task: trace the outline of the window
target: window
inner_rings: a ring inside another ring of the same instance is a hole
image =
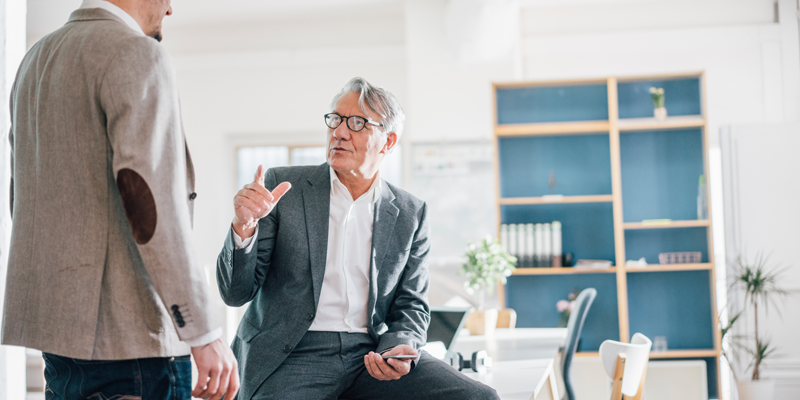
[[[237,150],[237,189],[253,181],[255,172],[259,164],[268,169],[274,167],[285,166],[318,165],[326,162],[326,146],[305,147],[297,146],[260,146],[256,147],[242,147]],[[397,186],[402,186],[402,147],[398,144],[392,153],[385,158],[381,166],[381,178]]]

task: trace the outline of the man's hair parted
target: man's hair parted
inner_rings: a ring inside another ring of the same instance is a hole
[[[349,92],[354,92],[359,94],[358,104],[361,111],[368,115],[370,111],[380,116],[380,123],[383,124],[383,133],[395,132],[399,138],[402,134],[405,116],[402,108],[395,96],[383,88],[375,86],[371,84],[361,77],[356,77],[347,82],[340,93],[335,96],[331,104],[331,110],[333,111],[342,97]]]

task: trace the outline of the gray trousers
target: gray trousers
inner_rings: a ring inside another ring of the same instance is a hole
[[[426,399],[448,400],[473,400],[499,399],[495,390],[464,375],[455,369],[425,352],[421,353],[416,365],[406,376],[394,381],[380,381],[372,377],[365,368],[363,357],[368,353],[375,350],[376,345],[369,334],[308,331],[288,357],[263,383],[253,396],[253,400],[274,399],[286,400],[345,399],[353,400],[362,399],[421,400]]]

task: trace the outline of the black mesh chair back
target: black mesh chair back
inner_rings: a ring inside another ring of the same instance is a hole
[[[561,371],[562,377],[565,387],[565,395],[561,400],[576,400],[571,383],[571,365],[575,352],[577,351],[578,343],[585,320],[589,310],[596,296],[597,292],[595,288],[587,288],[582,291],[575,300],[575,304],[573,310],[570,315],[567,328],[567,334],[564,345],[561,350]]]

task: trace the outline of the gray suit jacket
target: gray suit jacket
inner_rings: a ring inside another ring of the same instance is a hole
[[[280,182],[289,181],[292,187],[269,215],[259,221],[257,242],[248,254],[245,249],[235,250],[231,232],[218,258],[217,279],[222,298],[228,305],[237,307],[253,301],[245,314],[232,345],[239,362],[242,383],[239,399],[248,400],[264,380],[279,366],[308,330],[316,314],[326,264],[328,227],[330,207],[330,170],[326,163],[320,166],[275,168],[267,172],[265,186],[272,191]],[[429,285],[428,262],[430,243],[426,204],[412,195],[383,181],[382,194],[375,206],[367,315],[369,333],[378,343],[376,351],[380,352],[405,343],[417,349],[425,344],[427,327],[430,319],[427,293]]]
[[[11,96],[12,192],[13,227],[9,259],[2,343],[34,348],[64,356],[83,359],[117,359],[185,355],[190,348],[180,340],[203,335],[221,326],[221,319],[210,313],[212,298],[191,234],[194,174],[181,123],[175,71],[165,49],[153,39],[136,33],[111,13],[99,8],[74,11],[66,25],[35,44],[23,59]]]

